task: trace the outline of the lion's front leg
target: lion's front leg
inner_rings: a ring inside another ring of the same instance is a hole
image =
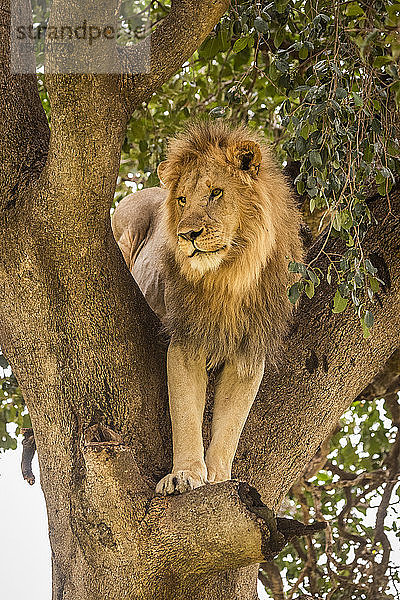
[[[246,377],[239,376],[235,363],[231,362],[225,364],[217,384],[215,395],[212,425],[212,435],[210,444],[206,454],[207,476],[209,482],[217,482],[229,480],[231,476],[231,468],[241,433],[253,402],[258,391],[264,372],[264,360],[257,365],[254,375]]]
[[[173,468],[171,473],[160,480],[156,488],[156,493],[165,495],[177,492],[181,493],[199,487],[205,483],[207,477],[202,436],[202,422],[205,402],[207,379],[205,358],[197,358],[193,356],[180,345],[172,340],[168,349],[167,362],[167,370],[169,401],[173,441]]]

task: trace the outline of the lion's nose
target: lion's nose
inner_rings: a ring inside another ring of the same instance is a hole
[[[199,229],[201,230],[191,230],[178,232],[178,236],[183,238],[187,240],[188,241],[192,241],[192,242],[199,236],[200,236],[204,229],[204,228]]]

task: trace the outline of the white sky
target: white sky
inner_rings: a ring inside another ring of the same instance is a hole
[[[50,548],[47,535],[48,527],[44,500],[39,481],[39,468],[36,454],[33,463],[33,468],[36,478],[35,486],[30,486],[22,477],[20,468],[21,452],[21,442],[15,451],[10,450],[0,454],[0,570],[1,592],[3,599],[24,600],[28,597],[32,600],[51,600],[51,561]]]
[[[26,600],[27,596],[32,600],[51,600],[51,563],[50,550],[47,533],[47,518],[44,500],[40,485],[37,455],[35,455],[33,466],[36,482],[34,486],[30,486],[23,480],[20,469],[21,451],[21,442],[19,442],[18,450],[0,453],[0,576],[2,597],[14,600]],[[400,565],[400,545],[397,538],[390,536],[395,551],[392,555],[392,560],[395,564]],[[258,590],[260,599],[265,600],[269,597],[264,593],[263,586],[259,583]]]

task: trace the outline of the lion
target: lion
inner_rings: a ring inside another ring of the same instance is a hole
[[[260,385],[265,367],[275,368],[292,311],[286,289],[295,276],[287,270],[289,261],[302,261],[303,251],[300,235],[300,215],[285,178],[277,166],[267,145],[260,137],[243,126],[234,128],[223,123],[207,121],[189,125],[185,131],[170,141],[166,160],[158,165],[158,176],[164,187],[145,189],[125,197],[116,208],[112,221],[113,233],[131,272],[151,308],[160,318],[170,338],[167,356],[167,378],[173,442],[173,465],[171,473],[162,478],[155,491],[163,495],[186,492],[208,482],[215,483],[231,479],[232,464],[242,430]],[[209,369],[220,367],[215,392],[210,444],[204,456],[202,425]]]

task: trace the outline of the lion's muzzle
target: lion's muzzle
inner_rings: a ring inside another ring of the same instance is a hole
[[[201,229],[193,230],[193,229],[186,231],[178,231],[178,237],[182,238],[187,241],[192,242],[202,234],[204,230],[204,228],[199,228]]]

